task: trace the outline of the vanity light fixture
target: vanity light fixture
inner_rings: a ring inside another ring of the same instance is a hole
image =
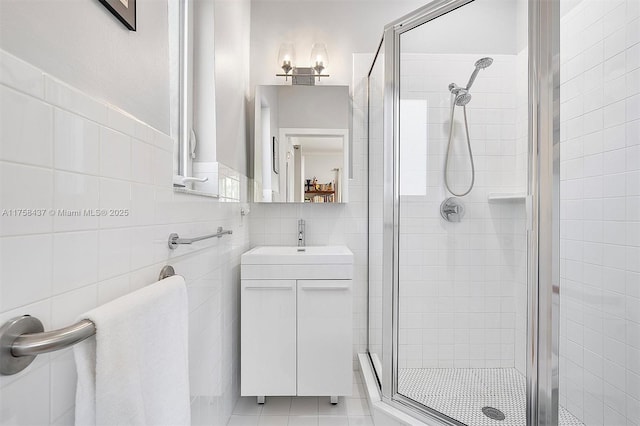
[[[315,78],[319,81],[321,77],[329,77],[328,73],[323,75],[323,71],[328,67],[328,56],[325,43],[316,43],[312,46],[310,63],[310,67],[297,67],[295,64],[295,52],[293,43],[285,42],[280,45],[278,56],[278,63],[284,72],[275,75],[279,77],[285,77],[286,82],[291,75],[293,85],[315,85]]]
[[[322,75],[322,71],[328,66],[328,55],[325,43],[313,43],[311,53],[310,63],[312,67],[319,76]]]
[[[295,51],[293,43],[289,42],[285,42],[280,45],[278,56],[278,62],[283,70],[285,76],[288,76],[290,71],[294,68],[295,60]]]

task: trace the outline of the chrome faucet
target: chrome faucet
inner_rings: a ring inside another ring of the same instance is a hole
[[[305,222],[303,219],[299,219],[298,222],[298,244],[297,242],[298,247],[304,247],[305,245],[305,238],[304,234],[305,230]]]

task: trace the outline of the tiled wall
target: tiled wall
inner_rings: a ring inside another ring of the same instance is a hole
[[[477,179],[471,193],[462,198],[467,212],[461,223],[446,222],[439,215],[440,202],[451,195],[444,190],[443,171],[449,129],[451,99],[447,88],[450,82],[465,84],[479,55],[403,54],[401,62],[401,100],[423,100],[427,106],[422,126],[426,127],[426,149],[418,163],[423,168],[419,173],[404,173],[401,164],[401,179],[422,179],[400,188],[411,188],[411,195],[401,194],[400,216],[400,333],[399,366],[408,368],[461,367],[515,367],[516,289],[526,282],[525,202],[488,202],[488,194],[524,192],[524,183],[518,180],[516,156],[519,150],[516,146],[516,55],[492,55],[494,64],[480,73],[471,91],[473,97],[467,108]],[[457,149],[450,160],[453,189],[463,193],[471,178],[461,107],[456,108],[455,142]],[[403,141],[411,138],[411,132],[421,129],[400,128],[400,157],[403,158]],[[418,150],[406,141],[404,149],[417,156]]]
[[[640,2],[636,0],[584,0],[561,18],[561,300],[560,393],[561,404],[587,425],[640,425],[640,20]]]
[[[24,313],[38,316],[47,330],[69,325],[83,312],[155,281],[162,266],[170,263],[187,281],[190,307],[190,372],[194,424],[225,424],[238,395],[239,361],[239,256],[249,245],[248,223],[241,218],[239,203],[221,203],[211,198],[174,193],[172,189],[173,143],[169,137],[111,106],[84,94],[12,56],[0,51],[0,213],[0,323]],[[17,375],[0,377],[0,423],[25,425],[74,424],[75,367],[71,349],[39,356],[29,368]],[[213,232],[219,225],[234,231],[233,235],[170,251],[165,243],[170,232],[191,236]],[[121,209],[129,212],[128,217],[63,216],[58,210]],[[43,216],[17,216],[11,209],[43,209]]]

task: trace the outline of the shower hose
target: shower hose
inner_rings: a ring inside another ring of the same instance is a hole
[[[445,163],[444,179],[447,190],[455,196],[460,197],[464,196],[470,193],[475,183],[475,168],[469,133],[467,116],[466,105],[463,105],[464,120],[466,137],[467,144],[471,166],[472,176],[469,188],[464,193],[457,193],[452,190],[448,178],[448,173],[449,159],[452,145],[454,130],[454,113],[456,105],[455,101],[456,97],[452,95],[452,101],[450,119],[450,123],[449,136],[446,154]]]

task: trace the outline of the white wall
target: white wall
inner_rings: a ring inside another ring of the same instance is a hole
[[[275,77],[275,73],[283,71],[277,65],[278,48],[282,42],[291,41],[295,46],[298,66],[308,66],[312,43],[325,42],[329,57],[329,66],[326,71],[332,76],[319,84],[350,84],[352,77],[352,53],[374,53],[381,39],[385,25],[430,2],[423,0],[375,1],[355,0],[333,0],[329,1],[309,0],[291,0],[287,1],[273,0],[252,0],[251,84],[285,84],[282,77]],[[501,37],[500,32],[512,30],[515,35],[516,23],[514,17],[515,6],[512,0],[485,0],[468,5],[469,24],[477,28],[474,38],[466,38],[465,44],[471,53],[483,52],[488,45],[496,53],[516,53],[515,39]],[[467,33],[450,25],[442,26],[435,24],[436,42],[419,43],[415,46],[424,53],[449,52],[452,46],[460,46],[460,41]]]
[[[352,81],[352,53],[374,53],[380,42],[385,24],[425,4],[425,0],[373,1],[344,1],[253,0],[252,5],[251,28],[251,86],[263,84],[285,84],[284,79],[274,74],[282,72],[277,63],[278,50],[282,42],[291,41],[295,45],[298,66],[308,66],[312,44],[316,42],[324,42],[328,48],[329,66],[326,71],[332,77],[322,80],[320,84],[350,85]]]
[[[90,95],[116,106],[165,133],[169,133],[169,62],[167,1],[137,0],[137,32],[128,31],[99,1],[67,0],[48,1],[44,0],[3,0],[0,4],[0,48],[16,55]]]
[[[348,129],[350,125],[350,109],[349,86],[330,86],[283,86],[277,88],[278,96],[278,124],[280,128],[342,129]]]
[[[251,5],[250,0],[214,0],[215,4],[215,37],[214,46],[210,47],[215,53],[216,132],[217,161],[222,163],[246,175],[248,166],[247,155],[248,126],[247,121],[247,104],[249,97],[249,71],[250,67],[249,54],[250,32],[254,29],[250,28]]]
[[[342,153],[305,153],[303,149],[302,157],[304,158],[305,170],[305,174],[304,179],[313,179],[314,176],[318,179],[318,183],[325,183],[334,182],[336,178],[336,172],[333,171],[334,168],[343,168],[344,158]]]
[[[561,20],[561,100],[560,150],[561,278],[560,403],[587,425],[639,425],[640,415],[640,3],[636,0],[584,0],[568,11]]]

